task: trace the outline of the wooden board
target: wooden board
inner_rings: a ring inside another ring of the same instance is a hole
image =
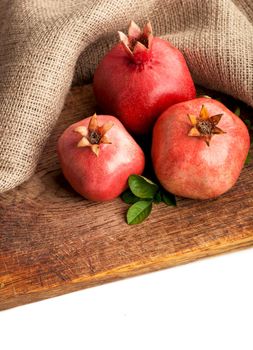
[[[73,88],[68,96],[65,106],[58,123],[44,150],[35,175],[26,183],[11,191],[0,195],[0,310],[66,293],[110,281],[188,262],[197,259],[252,245],[253,241],[253,187],[252,164],[245,167],[237,184],[230,192],[215,200],[199,201],[179,199],[177,208],[168,207],[163,204],[155,205],[151,217],[139,226],[128,226],[125,222],[125,214],[128,206],[119,199],[104,203],[94,203],[83,199],[73,191],[64,179],[60,171],[55,149],[58,136],[69,124],[92,114],[96,110],[90,86]]]

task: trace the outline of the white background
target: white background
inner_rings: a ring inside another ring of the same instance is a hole
[[[92,288],[44,301],[0,312],[0,350],[31,350],[93,349],[124,350],[144,350],[149,349],[164,350],[192,349],[211,350],[253,350],[253,344],[253,267],[253,248],[228,254],[169,269]]]

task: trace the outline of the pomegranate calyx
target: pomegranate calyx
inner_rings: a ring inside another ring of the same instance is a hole
[[[97,117],[96,112],[91,118],[87,129],[85,126],[79,126],[73,130],[78,133],[82,136],[82,137],[79,142],[78,141],[77,147],[90,147],[92,152],[97,156],[99,155],[100,145],[101,144],[111,144],[110,140],[109,140],[105,134],[112,128],[113,124],[111,121],[107,122],[101,126],[98,125]]]
[[[126,35],[122,32],[118,32],[120,40],[127,54],[133,59],[135,55],[135,54],[139,54],[140,52],[144,52],[148,51],[151,47],[153,36],[152,31],[152,27],[150,22],[147,22],[145,26],[144,26],[142,30],[140,28],[134,21],[131,21],[129,27],[128,31],[128,35]]]
[[[207,109],[203,104],[200,112],[199,117],[194,116],[196,115],[188,114],[188,117],[191,123],[192,127],[189,132],[187,136],[198,137],[202,137],[208,146],[210,145],[210,142],[213,135],[218,134],[222,134],[227,133],[223,131],[223,130],[216,126],[219,122],[220,121],[223,114],[218,114],[213,116],[209,116]]]

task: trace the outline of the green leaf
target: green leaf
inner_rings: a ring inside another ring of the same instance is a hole
[[[153,199],[155,195],[155,194],[158,190],[158,186],[154,183],[146,178],[142,176],[136,175],[130,175],[128,179],[128,182],[130,189],[134,195],[140,198],[145,199]]]
[[[162,199],[165,204],[169,206],[176,206],[176,199],[174,195],[168,192],[163,192],[162,195]]]
[[[245,165],[248,165],[251,161],[251,156],[249,152],[248,154],[245,161]]]
[[[127,190],[121,195],[121,199],[126,203],[129,204],[133,204],[139,201],[141,199],[137,197],[128,189],[129,190]]]
[[[234,114],[238,116],[239,117],[240,117],[241,111],[239,105],[234,112]]]
[[[248,119],[247,120],[246,118],[245,123],[248,127],[251,127],[251,121]]]
[[[138,224],[144,221],[149,215],[152,209],[152,201],[138,201],[129,208],[127,212],[127,222],[129,225]]]
[[[162,196],[160,191],[158,191],[155,195],[153,201],[154,199],[154,202],[158,204],[159,203],[162,201]]]

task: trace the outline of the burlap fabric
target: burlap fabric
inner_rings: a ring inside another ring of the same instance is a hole
[[[207,87],[225,92],[253,106],[253,0],[247,0],[63,0],[0,0],[0,192],[8,190],[28,179],[34,171],[40,154],[63,106],[64,100],[72,82],[77,83],[90,80],[96,66],[104,54],[117,40],[116,31],[125,29],[131,18],[141,24],[148,18],[151,20],[155,33],[170,41],[182,51],[187,61],[195,82]]]

